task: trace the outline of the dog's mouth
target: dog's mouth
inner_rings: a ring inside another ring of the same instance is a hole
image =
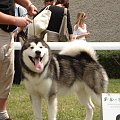
[[[34,58],[30,56],[29,57],[31,61],[32,61],[35,66],[36,70],[40,70],[42,66],[42,61],[43,57],[38,57],[38,56]]]

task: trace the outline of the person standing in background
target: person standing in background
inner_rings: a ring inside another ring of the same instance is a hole
[[[73,35],[72,27],[70,19],[70,15],[69,11],[68,7],[69,9],[69,0],[57,0],[55,4],[55,5],[50,6],[49,9],[52,13],[51,16],[47,30],[47,41],[52,42],[58,42],[59,40],[59,32],[62,21],[64,14],[64,8],[67,8],[67,27],[69,35],[69,40],[72,40],[72,33]]]
[[[17,17],[15,16],[15,12],[14,3],[17,3],[26,8],[29,15],[32,16],[36,14],[37,8],[32,4],[30,0],[0,0],[0,120],[12,120],[9,116],[7,110],[7,102],[8,96],[10,92],[10,90],[12,86],[14,74],[14,47],[13,45],[14,41],[12,38],[12,31],[18,27],[26,27],[29,23],[33,22],[28,18],[24,17]]]
[[[90,33],[88,32],[87,31],[87,25],[85,23],[86,18],[86,14],[84,12],[80,12],[77,14],[77,18],[74,26],[73,33],[73,40],[78,40],[86,42],[86,38],[89,37]]]
[[[44,3],[44,7],[36,14],[36,16],[41,12],[49,5],[54,5],[55,4],[54,0],[44,0],[43,5]],[[44,41],[48,42],[47,41],[47,32],[44,37]],[[34,15],[34,17],[35,17],[35,16]]]

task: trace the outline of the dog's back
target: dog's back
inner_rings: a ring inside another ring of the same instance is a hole
[[[108,79],[106,72],[103,67],[98,61],[97,58],[96,53],[93,49],[88,46],[81,46],[77,44],[74,45],[70,43],[69,46],[62,50],[59,54],[54,57],[53,56],[52,63],[54,63],[49,66],[51,66],[54,64],[54,68],[56,68],[52,70],[54,75],[51,77],[55,78],[58,83],[68,87],[73,87],[74,83],[79,82],[84,82],[94,93],[99,95],[103,92],[105,92],[107,91]],[[51,73],[52,75],[52,72]]]

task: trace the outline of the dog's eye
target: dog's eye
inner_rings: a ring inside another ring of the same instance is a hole
[[[32,49],[35,48],[31,46],[30,48]]]
[[[39,48],[44,48],[42,46]]]

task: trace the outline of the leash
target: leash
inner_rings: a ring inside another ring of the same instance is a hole
[[[35,36],[35,28],[34,21],[34,17],[33,19],[33,24],[34,34],[34,38]]]

